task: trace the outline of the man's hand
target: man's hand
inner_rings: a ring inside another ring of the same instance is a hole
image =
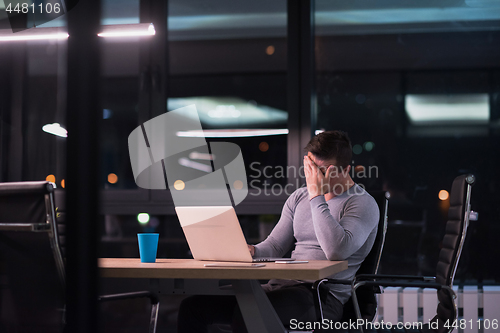
[[[249,245],[247,244],[249,251],[252,257],[255,255],[255,247],[253,245]]]
[[[329,166],[324,175],[315,163],[311,160],[309,156],[304,156],[304,169],[306,178],[306,182],[309,195],[309,200],[317,196],[322,195],[329,192],[330,188],[329,179],[331,170],[333,166]]]

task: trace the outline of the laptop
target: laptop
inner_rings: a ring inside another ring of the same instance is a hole
[[[292,261],[295,259],[287,258],[252,258],[235,211],[232,206],[186,206],[184,207],[175,207],[176,212],[194,259],[198,260],[219,261],[246,262]]]

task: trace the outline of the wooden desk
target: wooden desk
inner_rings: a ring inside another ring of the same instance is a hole
[[[311,261],[306,264],[287,264],[265,263],[266,267],[251,268],[238,267],[238,263],[234,263],[235,267],[203,267],[207,263],[215,263],[217,262],[199,261],[188,259],[157,259],[157,263],[141,263],[139,259],[119,258],[101,258],[99,261],[100,275],[103,277],[124,278],[165,278],[169,279],[174,278],[207,279],[283,279],[316,280],[332,275],[347,269],[347,261]]]
[[[303,264],[287,264],[265,263],[265,267],[254,268],[238,267],[238,263],[234,263],[235,267],[204,267],[205,261],[198,261],[190,259],[157,259],[157,263],[141,263],[139,259],[119,258],[101,258],[99,260],[100,276],[108,278],[150,278],[153,285],[159,286],[158,279],[181,279],[181,283],[172,284],[172,289],[169,293],[196,294],[231,294],[236,296],[242,314],[249,332],[276,333],[286,331],[260,285],[257,279],[282,279],[315,280],[327,277],[347,269],[347,261],[313,261]],[[232,280],[232,288],[221,289],[217,286],[220,279],[227,279]],[[209,279],[218,283],[217,284],[205,285],[199,283],[204,279]],[[195,288],[185,288],[184,278],[195,282],[191,284]]]

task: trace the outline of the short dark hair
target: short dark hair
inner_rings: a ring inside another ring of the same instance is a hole
[[[346,168],[351,163],[352,155],[352,148],[350,140],[346,132],[336,130],[334,131],[327,131],[319,133],[311,139],[304,149],[308,152],[310,152],[316,157],[322,160],[328,160],[335,159],[338,167]]]

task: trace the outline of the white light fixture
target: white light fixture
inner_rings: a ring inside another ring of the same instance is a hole
[[[288,116],[288,112],[276,108],[260,104],[254,101],[250,101],[237,97],[212,97],[201,96],[195,97],[169,98],[167,102],[167,110],[175,110],[195,103],[198,113],[196,120],[199,118],[202,124],[209,128],[256,128],[260,127],[277,128],[281,128],[286,127]]]
[[[14,33],[9,29],[4,29],[0,30],[0,41],[18,41],[41,40],[51,40],[64,39],[68,38],[69,34],[58,27],[50,28],[33,28]]]
[[[202,153],[196,152],[192,152],[189,154],[189,158],[193,160],[195,159],[204,160],[215,160],[215,155],[213,154]]]
[[[189,160],[190,159],[184,158],[180,158],[178,161],[179,164],[183,166],[187,167],[201,171],[209,173],[213,171],[211,166],[201,163]]]
[[[97,35],[100,37],[127,37],[144,36],[148,36],[155,35],[155,29],[153,23],[140,23],[138,24],[129,24],[111,25],[103,26],[103,31]]]
[[[42,127],[42,130],[47,133],[62,137],[67,137],[67,131],[65,128],[61,127],[59,123],[54,123],[52,124],[47,124]]]
[[[36,27],[28,29],[14,33],[9,29],[4,29],[0,30],[0,42],[5,41],[20,41],[66,39],[69,37],[68,33],[60,27]],[[141,23],[137,24],[127,24],[103,26],[103,31],[97,35],[100,37],[108,37],[112,38],[117,37],[127,37],[148,36],[155,35],[154,25],[151,23]]]
[[[473,125],[488,124],[490,116],[489,94],[461,94],[439,95],[415,95],[410,94],[405,96],[405,104],[406,112],[410,120],[413,125],[456,125],[460,124]]]
[[[251,137],[262,136],[279,135],[283,135],[288,134],[288,129],[218,129],[216,130],[205,130],[201,131],[197,130],[187,131],[180,131],[175,134],[179,137],[203,137],[207,138],[224,137]]]
[[[215,109],[208,111],[208,116],[212,118],[237,118],[241,116],[241,112],[240,111],[236,109],[234,105],[217,105]]]

